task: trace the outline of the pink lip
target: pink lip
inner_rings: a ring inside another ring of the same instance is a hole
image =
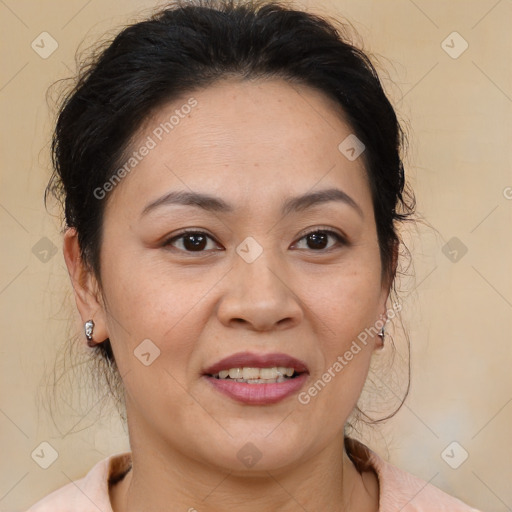
[[[248,404],[255,405],[262,405],[275,403],[297,392],[304,384],[308,377],[307,373],[303,373],[298,376],[280,383],[256,384],[243,383],[222,379],[217,379],[213,377],[205,375],[204,377],[219,391],[237,401]]]
[[[267,354],[256,354],[248,352],[241,352],[225,358],[219,361],[206,369],[203,373],[206,375],[212,375],[217,373],[222,370],[228,370],[232,368],[245,367],[261,368],[274,367],[291,367],[298,373],[308,372],[308,368],[304,362],[286,354],[281,353]]]
[[[258,355],[244,351],[225,358],[207,368],[204,373],[204,378],[220,392],[239,402],[254,405],[262,405],[275,403],[298,391],[304,384],[308,377],[308,369],[305,363],[288,355],[279,353]],[[257,384],[243,383],[222,379],[218,379],[211,376],[222,370],[240,367],[247,367],[262,368],[279,366],[293,368],[299,375],[279,383]]]

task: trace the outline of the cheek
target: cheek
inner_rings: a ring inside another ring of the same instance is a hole
[[[143,341],[151,349],[151,344],[143,340],[150,340],[159,349],[158,359],[179,374],[185,372],[188,359],[194,348],[191,340],[197,339],[206,320],[202,315],[202,301],[215,281],[204,276],[200,279],[190,279],[184,274],[165,275],[165,269],[151,264],[145,265],[142,257],[137,261],[120,254],[105,258],[103,286],[107,302],[107,316],[108,328],[116,358],[121,370],[136,366],[140,363],[134,356]]]
[[[378,317],[378,307],[380,295],[380,282],[379,267],[376,271],[362,265],[351,264],[339,269],[335,269],[323,276],[316,276],[313,282],[303,284],[309,290],[302,296],[307,298],[306,303],[316,317],[322,321],[317,324],[324,327],[323,337],[329,349],[343,350],[345,344],[355,338],[366,328],[374,324]]]
[[[315,324],[321,331],[317,332],[318,350],[321,354],[321,366],[316,371],[310,388],[305,390],[304,401],[311,400],[332,418],[345,419],[357,402],[367,376],[375,341],[370,334],[370,329],[379,318],[380,266],[373,261],[364,262],[364,255],[354,259],[325,276],[315,275],[316,286],[308,285],[307,304],[312,313]]]
[[[330,434],[334,434],[346,420],[356,405],[366,380],[373,351],[374,340],[364,331],[375,323],[377,312],[377,302],[372,280],[360,274],[355,274],[340,276],[336,279],[330,279],[325,291],[317,289],[316,296],[311,299],[313,314],[317,319],[316,324],[323,330],[317,336],[321,364],[312,375],[310,384],[299,397],[300,403],[315,409],[315,415]]]
[[[201,300],[212,286],[204,282],[194,284],[187,280],[165,278],[147,268],[136,273],[130,272],[120,263],[109,269],[110,274],[109,281],[105,282],[110,307],[108,317],[112,346],[127,396],[127,406],[143,411],[146,418],[152,418],[155,411],[160,411],[166,425],[171,425],[171,417],[167,417],[167,410],[178,427],[176,412],[194,410],[194,402],[185,390],[190,376],[190,363],[196,347],[194,340],[198,339],[206,319],[202,316]]]

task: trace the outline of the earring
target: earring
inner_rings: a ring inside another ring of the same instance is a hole
[[[86,321],[84,325],[85,335],[87,339],[87,344],[89,347],[93,347],[96,345],[92,337],[94,326],[95,325],[92,319],[87,321]]]
[[[382,344],[381,348],[385,347],[384,346],[385,336],[385,326],[388,321],[388,319],[385,315],[381,315],[381,319],[385,320],[384,321],[384,323],[380,331],[377,335],[381,338]]]
[[[381,338],[381,342],[382,344],[380,348],[382,349],[384,347],[385,341],[385,322],[384,324],[381,328],[380,332],[377,335]],[[387,322],[387,319],[384,321]]]

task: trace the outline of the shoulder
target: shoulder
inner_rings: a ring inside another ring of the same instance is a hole
[[[369,461],[378,476],[379,484],[379,512],[392,512],[398,510],[405,512],[481,512],[456,498],[447,494],[431,484],[397,467],[386,461],[373,451],[367,447],[369,454]]]
[[[83,478],[74,481],[52,492],[30,507],[26,512],[96,512],[100,509],[104,512],[112,512],[109,495],[109,482],[115,481],[131,467],[131,452],[126,452],[119,454],[112,455],[96,463]]]

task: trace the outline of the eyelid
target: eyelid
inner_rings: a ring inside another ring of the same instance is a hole
[[[320,232],[326,233],[332,237],[335,238],[337,243],[332,246],[325,249],[316,250],[310,249],[303,249],[313,254],[320,254],[328,255],[331,251],[344,246],[349,246],[350,244],[347,237],[344,234],[333,228],[325,226],[321,226],[313,228],[309,228],[301,233],[291,247],[293,247],[303,240],[307,236],[315,233]]]
[[[348,244],[348,237],[342,232],[332,227],[328,226],[317,226],[319,227],[307,228],[299,233],[297,241],[301,239],[310,234],[318,232],[318,231],[330,233],[336,235],[342,239],[344,243]]]

